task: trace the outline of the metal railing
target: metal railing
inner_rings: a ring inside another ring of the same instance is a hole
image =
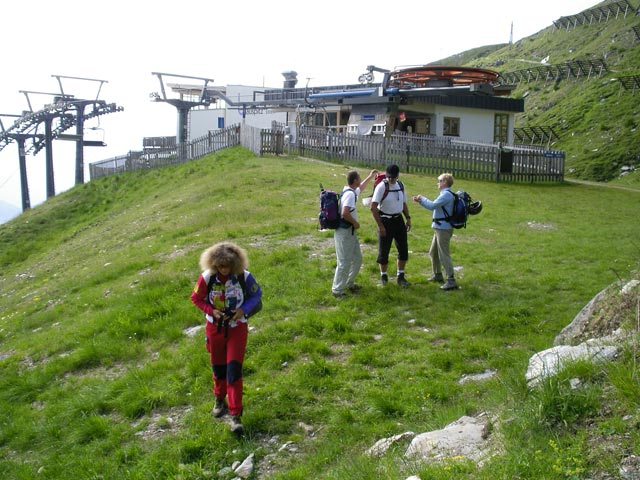
[[[94,179],[119,173],[156,168],[164,166],[181,164],[204,156],[229,147],[240,145],[240,125],[235,125],[219,131],[212,131],[205,135],[190,142],[162,148],[146,149],[142,152],[132,151],[125,155],[112,158],[90,164],[90,178]]]

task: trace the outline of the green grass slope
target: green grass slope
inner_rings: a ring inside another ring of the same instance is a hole
[[[605,61],[610,70],[601,75],[593,74],[590,78],[521,82],[512,95],[525,98],[525,112],[516,117],[516,126],[553,126],[560,138],[551,145],[566,152],[566,176],[574,178],[597,181],[616,181],[623,184],[640,184],[637,172],[621,178],[622,167],[638,167],[640,163],[639,141],[640,107],[640,91],[632,92],[623,88],[618,77],[640,74],[640,43],[632,29],[640,24],[640,18],[632,11],[625,17],[613,18],[608,21],[559,30],[551,25],[536,34],[509,45],[480,47],[437,62],[487,68],[503,73],[541,66],[544,58],[547,65],[559,65],[576,60]]]
[[[554,337],[596,293],[619,278],[631,278],[638,267],[637,191],[579,185],[508,185],[459,180],[456,184],[484,202],[483,212],[470,220],[468,229],[456,232],[452,252],[462,290],[445,293],[429,282],[430,213],[413,203],[408,278],[414,284],[407,290],[377,287],[376,238],[373,220],[361,206],[363,265],[359,280],[364,290],[352,298],[338,300],[329,295],[335,262],[332,233],[317,231],[318,184],[341,189],[347,167],[293,158],[258,158],[236,147],[184,165],[99,179],[69,190],[0,227],[0,479],[213,479],[233,463],[255,453],[256,469],[251,478],[298,479],[404,479],[414,473],[423,479],[572,478],[571,472],[616,472],[619,451],[640,455],[637,425],[640,385],[634,370],[638,351],[624,351],[618,362],[570,372],[584,380],[585,389],[572,390],[566,377],[539,393],[528,391],[523,378],[530,355],[551,346]],[[248,249],[252,271],[264,289],[264,309],[252,320],[245,370],[245,437],[239,440],[211,416],[210,368],[201,332],[192,337],[184,332],[204,322],[188,297],[199,273],[198,260],[202,249],[227,238]],[[415,464],[402,459],[402,447],[372,461],[363,452],[380,438],[410,430],[419,432],[440,428],[463,415],[486,411],[500,418],[492,438],[503,438],[508,447],[482,467],[453,459],[442,464]],[[435,195],[435,177],[402,175],[409,194]],[[461,376],[494,369],[498,375],[485,383],[458,384]],[[296,448],[279,449],[287,441]]]
[[[497,44],[495,45],[490,45],[474,48],[451,56],[432,63],[434,65],[450,65],[461,66],[469,64],[476,60],[485,58],[492,54],[492,53],[505,47],[507,44]]]

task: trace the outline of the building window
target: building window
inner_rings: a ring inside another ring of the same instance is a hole
[[[375,135],[384,135],[386,128],[386,124],[374,124],[372,128],[372,134]]]
[[[443,136],[460,136],[460,118],[456,117],[444,117],[443,132]]]
[[[218,117],[217,120],[218,129],[224,129],[224,117]]]
[[[425,117],[427,118],[420,118],[416,119],[415,124],[415,133],[420,134],[430,134],[431,132],[431,121],[430,117]]]
[[[306,112],[302,118],[302,123],[307,126],[320,127],[326,126],[326,118],[324,112]]]
[[[499,113],[495,114],[494,127],[494,144],[499,142],[504,143],[508,143],[508,132],[509,114]]]

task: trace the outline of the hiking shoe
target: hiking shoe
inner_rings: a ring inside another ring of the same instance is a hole
[[[381,285],[384,286],[388,283],[388,275],[386,273],[381,275]]]
[[[440,273],[436,274],[435,274],[427,280],[431,282],[444,283],[444,279],[442,274]]]
[[[358,284],[353,284],[352,286],[348,287],[348,290],[351,292],[356,292],[362,289],[362,286]]]
[[[244,431],[244,427],[241,421],[241,419],[239,415],[233,415],[231,418],[231,427],[230,425],[231,432],[237,435],[241,435]]]
[[[227,405],[225,400],[223,399],[216,398],[212,413],[215,418],[219,418],[221,417],[226,413],[227,409]]]
[[[332,292],[333,297],[337,298],[341,298],[348,297],[348,295],[346,293],[342,292]]]
[[[397,284],[403,288],[407,288],[410,284],[405,278],[404,274],[399,274],[397,278]]]
[[[454,279],[448,279],[446,283],[445,283],[440,287],[441,289],[446,291],[451,290],[458,289],[459,287],[455,281]]]

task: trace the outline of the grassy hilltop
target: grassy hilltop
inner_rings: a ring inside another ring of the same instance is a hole
[[[339,190],[348,167],[292,158],[258,158],[240,147],[179,166],[100,179],[69,190],[0,227],[0,477],[8,479],[146,479],[153,478],[214,479],[222,469],[255,453],[256,470],[251,478],[298,479],[405,479],[413,473],[424,479],[586,478],[574,472],[616,473],[621,453],[640,455],[638,403],[637,351],[625,351],[616,362],[596,367],[580,365],[570,374],[583,380],[584,389],[572,390],[566,377],[540,391],[528,391],[523,377],[531,354],[551,346],[554,337],[596,293],[612,283],[636,276],[639,260],[638,191],[580,185],[506,185],[458,179],[456,185],[484,202],[483,212],[470,220],[467,230],[457,231],[451,248],[462,290],[444,293],[428,281],[429,212],[413,203],[407,276],[413,285],[404,291],[392,283],[383,289],[377,286],[376,237],[372,217],[360,206],[364,263],[359,279],[364,290],[352,298],[337,301],[329,294],[335,261],[332,233],[317,231],[318,183]],[[252,271],[263,287],[265,308],[252,320],[245,371],[245,438],[236,440],[225,425],[211,418],[210,368],[201,332],[189,337],[186,332],[204,321],[188,297],[199,273],[198,260],[203,248],[228,238],[248,249]],[[463,415],[486,411],[499,418],[492,436],[509,446],[481,468],[455,458],[442,464],[415,464],[404,460],[402,446],[374,461],[363,454],[378,439],[407,431],[422,432],[440,428]],[[434,176],[401,175],[409,194],[436,194]],[[498,375],[487,382],[458,384],[460,377],[490,369]]]
[[[494,45],[476,48],[434,63],[483,67],[505,73],[548,65],[561,65],[567,62],[582,60],[606,63],[608,70],[599,75],[595,69],[589,78],[553,80],[525,81],[519,83],[513,95],[525,99],[525,112],[516,117],[516,127],[552,126],[559,136],[550,146],[567,152],[566,176],[585,180],[610,181],[625,184],[639,184],[638,173],[619,178],[623,167],[638,167],[640,163],[639,143],[640,139],[640,91],[625,90],[618,79],[623,76],[640,75],[640,43],[632,28],[640,26],[640,21],[633,8],[626,17],[622,15],[604,22],[559,29],[551,25],[534,35],[524,38],[513,44]]]

